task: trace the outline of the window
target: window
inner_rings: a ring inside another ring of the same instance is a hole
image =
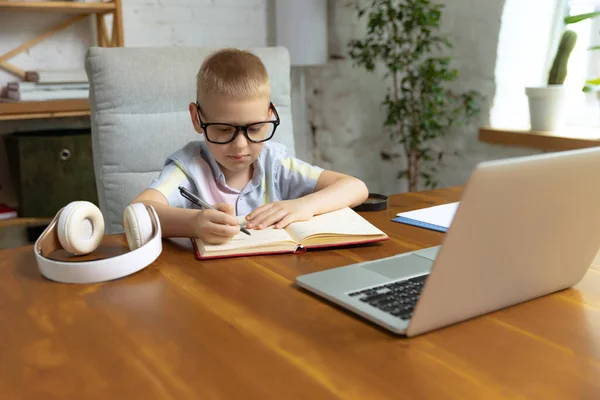
[[[600,45],[600,16],[564,26],[564,17],[600,10],[600,0],[505,0],[498,41],[497,56],[494,74],[495,91],[490,116],[490,125],[497,128],[516,129],[529,129],[528,99],[525,93],[525,88],[531,86],[546,85],[548,76],[562,33],[566,29],[571,29],[578,34],[577,43],[569,59],[568,72],[565,83],[570,89],[571,97],[568,106],[568,126],[600,127],[600,100],[595,93],[583,93],[582,89],[586,80],[600,76],[600,51],[589,51],[589,46]]]
[[[556,37],[563,29],[562,19],[566,9],[567,0],[506,0],[503,9],[498,39],[494,75],[495,90],[490,113],[490,125],[497,128],[516,129],[528,129],[530,124],[528,99],[525,92],[525,87],[546,85],[549,68],[554,51]]]
[[[567,25],[566,29],[576,32],[578,37],[576,45],[569,60],[567,77],[564,84],[571,88],[572,97],[569,103],[569,111],[568,124],[576,126],[591,126],[600,127],[600,97],[595,93],[582,93],[582,88],[586,80],[600,76],[600,50],[590,51],[589,47],[600,45],[600,15],[598,17]],[[567,15],[577,15],[596,11],[600,11],[600,0],[563,0]],[[558,44],[552,49],[555,53]],[[560,21],[562,31],[562,21]]]

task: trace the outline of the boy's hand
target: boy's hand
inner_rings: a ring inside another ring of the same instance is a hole
[[[246,218],[249,221],[246,225],[247,228],[262,229],[275,224],[276,229],[284,228],[293,222],[300,221],[307,221],[315,215],[307,206],[305,201],[303,206],[301,199],[282,201],[266,204],[252,211]]]
[[[240,231],[237,218],[234,215],[234,210],[232,205],[219,203],[214,206],[218,210],[203,210],[198,212],[194,225],[196,230],[196,236],[204,242],[208,244],[221,244],[227,242]]]

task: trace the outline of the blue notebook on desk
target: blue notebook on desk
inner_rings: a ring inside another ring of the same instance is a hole
[[[456,202],[411,211],[400,213],[394,218],[391,220],[393,221],[441,232],[446,232],[450,226],[450,225],[460,202]]]

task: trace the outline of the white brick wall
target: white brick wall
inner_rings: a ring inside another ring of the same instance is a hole
[[[209,46],[213,47],[230,46],[248,47],[266,45],[267,37],[267,0],[135,0],[124,8],[125,34],[125,45],[135,47],[165,45],[198,46]]]

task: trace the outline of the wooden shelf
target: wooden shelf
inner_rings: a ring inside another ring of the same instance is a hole
[[[78,2],[56,1],[43,1],[37,2],[15,1],[0,0],[0,10],[5,10],[10,11],[12,10],[21,12],[24,11],[38,12],[42,11],[49,12],[57,12],[71,14],[98,14],[114,12],[116,6],[114,2]]]
[[[59,13],[74,14],[66,20],[46,30],[13,49],[0,55],[0,69],[12,74],[21,80],[26,80],[27,76],[26,71],[16,65],[10,63],[9,60],[28,50],[42,41],[61,32],[86,19],[90,15],[95,15],[97,45],[101,47],[120,47],[124,46],[121,0],[98,0],[94,2],[62,1],[16,1],[0,0],[0,12],[11,11],[54,12]],[[0,102],[0,121],[28,119],[69,117],[90,115],[89,106],[86,100],[62,100],[54,101],[24,102],[20,103]],[[112,17],[111,30],[107,28],[105,18],[110,13]]]
[[[0,220],[0,228],[5,228],[15,226],[20,226],[41,225],[48,224],[53,218],[37,218],[21,217],[12,218],[8,219]]]
[[[568,127],[564,131],[555,133],[551,132],[544,132],[527,130],[507,129],[487,127],[482,127],[479,131],[479,140],[483,142],[508,146],[534,148],[546,151],[561,151],[600,146],[600,128]]]
[[[50,118],[64,117],[85,116],[90,115],[90,111],[89,104],[87,99],[73,99],[71,100],[35,101],[27,102],[0,102],[0,121],[12,120]]]

